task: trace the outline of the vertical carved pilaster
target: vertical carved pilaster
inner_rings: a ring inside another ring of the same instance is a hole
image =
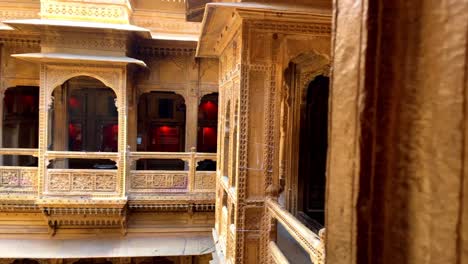
[[[3,112],[4,104],[3,99],[4,101],[5,90],[3,86],[4,85],[0,86],[0,124],[0,148],[4,147],[3,146],[3,117],[4,113]],[[4,165],[3,164],[3,157],[4,156],[0,155],[0,166]]]
[[[127,84],[129,83],[126,68],[122,68],[119,72],[121,75],[120,82],[118,83],[118,87],[113,87],[116,92],[116,104],[118,111],[118,125],[119,129],[118,136],[118,145],[119,159],[117,163],[118,169],[120,191],[119,193],[121,197],[125,197],[126,181],[125,175],[128,175],[128,170],[129,168],[127,164],[129,155],[128,150],[128,124],[127,117],[128,113],[129,97],[127,91]]]
[[[47,68],[45,64],[41,64],[40,69],[40,78],[39,101],[39,128],[38,151],[38,177],[37,181],[38,187],[38,195],[41,196],[44,190],[44,180],[47,166],[49,161],[46,160],[45,153],[47,149],[48,130],[49,112],[50,104],[51,100],[49,91],[50,87],[48,87],[47,78]]]
[[[188,184],[189,192],[192,192],[194,189],[195,184],[197,160],[196,159],[196,148],[192,146],[191,151],[189,165],[189,182]]]
[[[54,105],[53,104],[54,112],[53,117],[54,121],[51,127],[53,126],[53,130],[52,130],[54,134],[53,139],[53,143],[54,150],[67,150],[68,136],[68,130],[66,129],[67,125],[67,97],[68,90],[67,88],[68,84],[66,83],[59,87],[55,90]],[[56,160],[55,164],[55,168],[67,168],[67,162],[64,160]]]
[[[186,99],[186,138],[185,147],[186,151],[190,151],[191,147],[197,147],[197,136],[198,114],[198,100],[199,102],[198,96],[195,92],[195,94],[189,93]]]

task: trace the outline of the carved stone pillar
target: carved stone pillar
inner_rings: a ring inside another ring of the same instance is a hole
[[[0,85],[0,148],[3,148],[3,118],[4,112],[3,114],[4,104],[4,100],[5,90]],[[3,155],[0,155],[0,166],[4,165],[3,164]]]
[[[5,90],[3,76],[0,76],[0,148],[3,148],[3,120],[4,96]],[[0,74],[3,75],[3,68],[4,66],[2,62],[3,60],[3,55],[4,51],[3,44],[0,44]],[[4,165],[3,164],[3,155],[0,155],[0,166]]]
[[[116,106],[118,110],[118,125],[119,129],[118,134],[118,146],[119,158],[117,162],[119,180],[121,185],[120,192],[120,197],[125,197],[125,184],[126,180],[125,177],[128,173],[129,168],[127,167],[128,161],[129,152],[128,137],[128,121],[127,117],[129,112],[129,98],[127,90],[127,86],[129,83],[126,68],[123,68],[121,81],[117,84],[120,86],[114,88],[117,96],[116,101]]]
[[[195,94],[190,93],[187,97],[186,100],[186,135],[185,150],[186,152],[190,151],[192,147],[197,147],[197,134],[198,112],[198,96]]]
[[[67,120],[68,90],[68,84],[66,83],[59,88],[55,89],[54,95],[53,118],[54,122],[50,125],[53,126],[53,146],[54,150],[68,150],[68,124]],[[68,162],[64,160],[56,160],[54,164],[54,168],[67,168]]]
[[[46,174],[47,166],[49,161],[45,155],[48,147],[47,144],[49,136],[49,114],[52,104],[51,91],[49,94],[49,90],[53,89],[49,85],[46,79],[47,73],[47,68],[45,64],[42,64],[40,68],[40,76],[39,99],[39,118],[38,122],[39,126],[38,133],[39,133],[38,146],[38,194],[42,195],[44,188],[44,179]]]
[[[136,151],[137,149],[137,128],[138,122],[137,124],[138,114],[138,98],[137,93],[134,86],[130,87],[127,87],[129,100],[128,111],[128,119],[127,117],[128,123],[128,136],[127,134],[128,142],[129,147],[130,145],[130,150],[132,151]]]

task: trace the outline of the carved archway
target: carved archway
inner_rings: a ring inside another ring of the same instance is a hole
[[[82,76],[87,76],[98,80],[114,91],[117,98],[117,104],[121,106],[121,98],[123,97],[124,85],[125,68],[121,67],[102,67],[81,65],[62,65],[50,64],[48,65],[43,65],[41,71],[41,87],[45,92],[43,95],[46,101],[46,105],[50,107],[52,100],[52,93],[55,88],[61,85],[71,78]],[[119,111],[120,107],[118,107]]]
[[[119,129],[118,122],[118,109],[116,104],[117,96],[114,91],[99,80],[91,77],[81,75],[67,80],[61,85],[55,88],[52,92],[54,101],[48,112],[49,120],[47,145],[49,150],[53,151],[96,152],[118,152],[118,146]],[[101,164],[102,166],[107,165],[107,168],[115,168],[115,163],[106,159],[58,159],[49,164],[50,168],[89,169],[94,168],[93,165]]]
[[[280,194],[280,200],[288,210],[293,213],[297,213],[298,201],[297,193],[298,189],[299,150],[300,144],[299,139],[300,123],[307,104],[307,95],[309,84],[318,76],[329,76],[330,65],[328,59],[324,56],[313,51],[308,50],[290,59],[288,66],[284,71],[284,82],[280,93],[281,97],[281,116],[280,145],[280,155],[279,159],[280,163],[280,176],[281,191],[288,189],[294,190],[288,194],[284,193]]]

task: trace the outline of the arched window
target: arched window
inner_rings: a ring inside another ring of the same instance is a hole
[[[77,151],[100,152],[118,152],[118,114],[115,102],[116,98],[114,91],[95,78],[83,76],[79,76],[70,79],[60,86],[55,89],[52,95],[54,99],[53,104],[49,118],[51,119],[49,123],[51,131],[49,141],[49,149],[57,151]],[[68,160],[68,165],[60,164],[59,160],[54,161],[59,167],[63,166],[71,168],[98,168],[114,165],[112,161],[80,160]]]
[[[298,210],[298,215],[300,219],[304,220],[313,230],[317,231],[324,226],[325,192],[326,170],[328,131],[328,107],[329,85],[329,78],[321,75],[315,78],[308,86],[305,104],[302,109],[300,125],[299,164],[298,191],[299,191]]]

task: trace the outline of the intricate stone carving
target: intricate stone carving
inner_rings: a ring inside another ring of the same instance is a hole
[[[24,0],[21,4],[14,2],[9,3],[5,1],[3,1],[0,5],[0,21],[10,20],[15,19],[24,19],[37,18],[39,17],[38,12],[39,10],[36,5],[32,5],[24,4]],[[21,8],[18,8],[18,5],[22,5]]]
[[[214,190],[216,186],[216,173],[214,172],[196,172],[195,177],[195,190]]]
[[[129,11],[125,5],[125,3],[120,4],[114,4],[100,5],[86,1],[81,1],[81,3],[76,1],[71,2],[67,1],[49,0],[41,0],[41,18],[47,18],[69,20],[82,20],[98,22],[117,23],[128,23]]]
[[[125,52],[127,40],[125,38],[109,37],[97,37],[94,35],[82,35],[85,33],[80,33],[82,34],[74,35],[69,34],[65,35],[47,35],[42,38],[41,42],[43,47],[51,47],[55,49],[58,47],[63,47],[70,48],[95,50],[116,51],[120,51]]]
[[[38,50],[40,47],[40,41],[38,38],[32,37],[27,37],[23,35],[6,34],[1,37],[0,38],[0,43],[6,45],[13,48],[10,50],[15,53],[15,49],[18,49],[18,47],[24,47],[33,48]]]
[[[49,177],[48,186],[50,191],[68,191],[71,189],[70,182],[70,174],[64,173],[49,173]]]
[[[148,171],[131,171],[130,178],[130,184],[132,191],[136,191],[141,190],[157,192],[163,191],[164,192],[170,192],[179,191],[187,189],[188,178],[188,174],[184,172],[170,172]]]
[[[114,175],[108,174],[103,174],[99,175],[96,175],[96,191],[111,191],[116,190],[116,180]]]
[[[97,79],[104,83],[105,85],[114,90],[118,99],[120,96],[120,91],[123,81],[123,68],[119,67],[104,67],[97,65],[82,64],[66,65],[59,65],[47,64],[44,70],[46,71],[45,80],[45,87],[47,90],[48,94],[51,94],[54,89],[58,86],[62,84],[66,81],[74,77],[79,76],[89,76]]]
[[[68,192],[64,194],[86,193],[113,192],[117,192],[117,179],[115,171],[93,170],[82,170],[50,169],[47,174],[48,178],[47,185],[49,193],[64,192]]]
[[[34,191],[36,186],[37,168],[21,167],[0,167],[0,194],[6,192],[29,192]]]
[[[201,27],[200,23],[196,23],[188,22],[182,19],[178,20],[172,19],[161,19],[163,18],[156,19],[152,16],[145,16],[141,12],[137,11],[133,16],[133,24],[149,29],[154,32],[167,33],[172,33],[188,35],[192,35],[196,37],[200,31]]]
[[[89,191],[93,189],[93,178],[88,176],[90,175],[77,173],[72,175],[71,176],[72,179],[71,184],[71,190]]]
[[[145,46],[139,46],[137,52],[137,54],[141,57],[148,57],[169,56],[167,55],[174,56],[181,56],[179,55],[188,56],[192,56],[194,55],[196,50],[195,48],[181,47],[167,47]]]
[[[317,35],[321,35],[329,37],[331,33],[331,27],[329,23],[312,24],[298,23],[273,22],[269,21],[268,22],[259,20],[260,21],[254,21],[250,22],[252,27],[256,30],[261,30],[278,33],[292,34],[303,33],[307,33],[315,36]]]
[[[19,172],[15,171],[3,171],[2,174],[2,185],[6,187],[15,187],[19,186],[19,179],[20,177]]]

